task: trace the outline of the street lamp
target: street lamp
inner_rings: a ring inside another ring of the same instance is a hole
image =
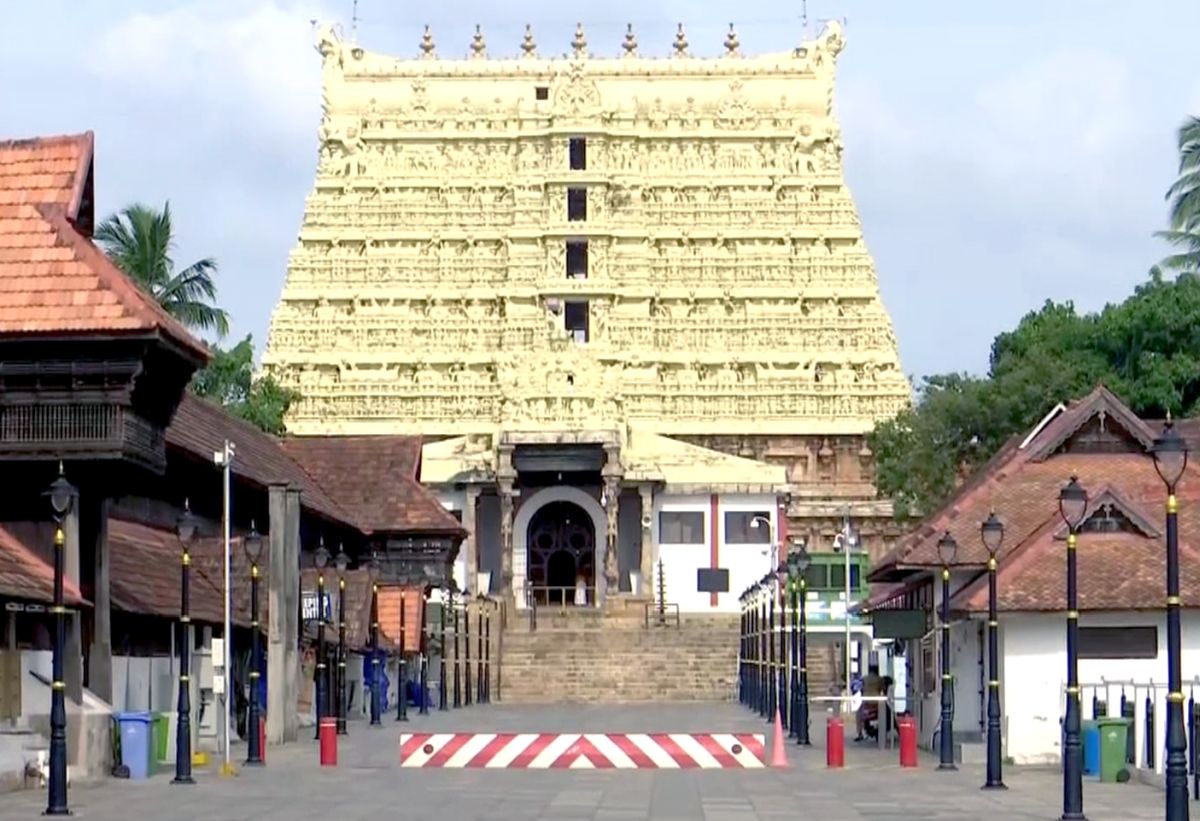
[[[448,581],[443,587],[439,611],[439,696],[439,711],[448,710],[446,672],[447,668],[445,656],[446,648],[446,611],[450,596],[450,584]]]
[[[993,511],[981,525],[981,539],[989,555],[988,566],[989,598],[988,634],[989,670],[987,716],[987,757],[985,789],[1005,789],[1002,779],[1001,768],[1000,708],[998,644],[997,556],[1004,539],[1004,527]]]
[[[1166,740],[1166,821],[1185,821],[1189,818],[1187,777],[1187,743],[1184,729],[1181,672],[1181,645],[1178,531],[1178,505],[1175,489],[1187,465],[1190,448],[1175,429],[1169,416],[1160,435],[1151,447],[1156,470],[1167,488],[1166,525],[1167,568],[1166,583],[1168,666],[1168,694]]]
[[[844,551],[844,569],[845,601],[844,618],[845,668],[844,695],[849,698],[851,690],[851,671],[852,661],[851,638],[851,551],[858,548],[859,542],[859,535],[853,530],[848,506],[844,514],[842,530],[834,537],[833,548],[835,552]]]
[[[767,517],[759,515],[755,515],[750,519],[749,528],[757,530],[765,526],[767,532],[770,573],[774,571],[776,561],[777,551],[772,530],[771,520]]]
[[[949,612],[950,588],[950,567],[956,556],[959,545],[947,530],[939,540],[937,544],[938,555],[942,565],[941,625],[942,629],[941,725],[939,770],[955,770],[953,728],[954,700],[950,659],[950,635]]]
[[[1077,532],[1084,519],[1088,502],[1087,491],[1079,483],[1074,475],[1060,491],[1059,500],[1060,515],[1068,528],[1067,550],[1067,676],[1063,774],[1064,780],[1062,821],[1079,821],[1083,818],[1082,773],[1082,749],[1080,737],[1080,690],[1078,682],[1078,648],[1077,557]]]
[[[262,663],[261,652],[261,640],[259,622],[259,562],[262,553],[263,539],[252,520],[249,533],[243,538],[243,549],[250,563],[251,579],[251,647],[250,696],[248,706],[248,756],[245,764],[252,766],[263,764],[259,727],[260,721],[260,707],[259,700]]]
[[[54,543],[53,611],[55,622],[55,632],[52,661],[52,682],[51,697],[48,801],[45,815],[70,815],[67,800],[67,763],[64,658],[66,638],[64,594],[64,557],[65,541],[63,524],[73,505],[77,491],[65,478],[63,465],[60,461],[58,475],[44,494],[50,501],[55,526]]]
[[[798,678],[795,688],[796,692],[794,710],[797,745],[810,746],[809,731],[809,713],[807,667],[806,605],[807,595],[807,572],[811,559],[802,542],[798,551],[791,553],[788,560],[790,574],[793,580],[793,611],[795,612],[797,595],[799,599],[799,615]]]
[[[337,704],[336,713],[336,726],[338,735],[347,735],[345,695],[346,661],[345,638],[345,572],[349,563],[349,558],[345,553],[343,547],[339,543],[339,551],[335,558],[335,563],[338,573],[339,598],[338,603],[338,635],[337,664],[335,682]]]
[[[191,513],[189,503],[185,500],[183,513],[177,521],[177,534],[181,547],[181,642],[179,688],[177,708],[176,773],[173,784],[194,784],[191,770],[190,683],[190,660],[193,647],[191,631],[189,602],[190,552],[197,533],[199,520]]]
[[[379,630],[378,584],[373,577],[372,582],[370,641],[371,663],[371,683],[370,726],[381,726],[381,704],[380,699],[382,678],[387,672],[381,669],[378,644]],[[373,553],[371,563],[372,570],[378,567]]]
[[[320,738],[320,725],[327,712],[326,695],[327,691],[326,670],[325,623],[325,592],[324,570],[331,556],[324,545],[322,536],[317,550],[314,556],[314,563],[318,570],[317,589],[317,616],[318,620],[317,653],[317,661],[315,670],[316,726],[315,738]]]
[[[787,624],[787,593],[788,567],[785,560],[781,559],[775,573],[773,598],[778,598],[779,615],[779,629],[777,687],[778,696],[777,701],[778,712],[783,726],[789,726],[790,710],[790,701],[794,699],[793,691],[789,688],[788,671]]]

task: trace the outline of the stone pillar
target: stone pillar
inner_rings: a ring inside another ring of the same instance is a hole
[[[83,673],[81,614],[79,609],[69,610],[66,629],[66,645],[63,657],[64,667],[64,679],[67,697],[77,703],[82,702]],[[80,527],[81,513],[79,496],[77,493],[63,523],[64,537],[64,581],[71,581],[77,586],[81,585],[80,564]]]
[[[110,554],[108,542],[108,524],[110,500],[98,495],[85,498],[82,503],[82,517],[83,533],[90,543],[93,567],[93,627],[88,656],[88,677],[89,689],[98,697],[112,704],[112,663]]]
[[[653,593],[655,564],[653,533],[653,487],[647,484],[639,486],[639,492],[641,505],[641,540],[640,571],[642,575],[642,589],[639,593],[643,596]]]
[[[282,484],[272,484],[269,489],[268,507],[269,523],[268,602],[267,741],[274,745],[296,740],[298,731],[296,678],[295,669],[298,639],[298,621],[297,608],[299,560],[299,517],[291,515],[291,496],[295,493]]]
[[[468,595],[473,595],[477,592],[477,583],[479,566],[478,557],[479,548],[476,533],[477,509],[480,490],[479,485],[467,485],[465,493],[465,500],[462,515],[462,524],[467,533],[462,545],[462,549],[465,553],[464,590]]]
[[[497,450],[497,480],[500,504],[501,579],[501,590],[511,603],[514,599],[513,582],[513,552],[514,486],[516,472],[512,462],[514,446],[501,444]]]
[[[611,591],[615,597],[619,592],[619,545],[618,534],[620,486],[623,473],[619,458],[619,445],[604,445],[605,461],[602,471],[607,528],[604,562],[604,599]]]

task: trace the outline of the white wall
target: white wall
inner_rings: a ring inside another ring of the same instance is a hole
[[[1064,691],[1066,680],[1065,616],[1060,614],[1017,614],[1001,617],[1002,647],[1002,687],[1003,711],[1007,721],[1006,751],[1018,764],[1057,761],[1061,754],[1061,733],[1059,721],[1064,712]],[[1167,678],[1167,658],[1165,614],[1125,612],[1081,615],[1080,626],[1107,626],[1112,627],[1158,625],[1158,657],[1154,659],[1080,659],[1079,680],[1084,687],[1082,716],[1091,715],[1091,685],[1102,681],[1134,681],[1144,685],[1152,681],[1162,684]],[[1183,678],[1185,682],[1200,674],[1200,613],[1185,613],[1183,619]],[[1160,726],[1155,732],[1156,746],[1161,747],[1165,739],[1162,724],[1165,690],[1159,688],[1155,700],[1160,703],[1156,717]],[[1108,700],[1110,714],[1119,714],[1120,686],[1112,686]],[[1142,688],[1137,694],[1139,720],[1146,692]],[[1142,727],[1136,726],[1140,761]]]
[[[664,567],[667,600],[679,604],[682,612],[740,612],[738,597],[747,587],[760,579],[771,567],[770,544],[732,544],[727,541],[724,531],[724,514],[728,511],[760,511],[766,513],[771,522],[772,541],[777,539],[777,504],[774,495],[728,495],[719,498],[717,522],[712,521],[711,497],[704,495],[676,495],[663,493],[656,494],[652,522],[652,535]],[[659,531],[659,514],[665,511],[690,511],[703,513],[705,519],[703,543],[686,545],[663,543]],[[729,571],[729,592],[718,594],[718,605],[712,606],[710,594],[697,592],[697,569],[711,567],[711,548],[713,527],[717,527],[718,549],[718,566]]]

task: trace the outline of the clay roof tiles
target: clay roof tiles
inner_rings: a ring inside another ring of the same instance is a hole
[[[1135,417],[1108,391],[1100,387],[1042,427],[1025,448],[1003,453],[956,492],[949,502],[888,554],[872,575],[887,580],[893,568],[926,570],[941,566],[936,544],[947,530],[959,544],[955,566],[978,569],[981,573],[954,596],[954,607],[972,612],[987,609],[987,580],[982,571],[989,555],[980,540],[979,525],[993,509],[1006,527],[999,558],[1000,608],[1005,610],[1060,611],[1065,608],[1065,527],[1058,508],[1058,491],[1074,475],[1089,493],[1088,517],[1104,514],[1106,505],[1128,520],[1129,528],[1108,532],[1083,531],[1078,537],[1079,601],[1081,610],[1162,609],[1165,556],[1161,537],[1165,491],[1150,456],[1141,449],[1153,439],[1153,427]],[[1185,606],[1200,605],[1200,524],[1200,470],[1192,463],[1178,489]],[[1132,449],[1123,452],[1075,451],[1062,448],[1072,436],[1099,418],[1130,436]],[[873,604],[895,596],[894,589],[871,596]]]
[[[53,604],[53,592],[54,571],[51,557],[52,553],[53,526],[47,523],[11,522],[0,525],[0,596],[47,604]],[[87,604],[76,584],[64,577],[64,602],[69,605]],[[38,549],[43,544],[45,549]]]
[[[460,524],[419,481],[422,439],[418,436],[309,436],[282,439],[283,449],[304,468],[323,488],[327,489],[360,527],[369,532],[387,532],[406,531],[432,534],[465,535]]]
[[[90,132],[81,135],[20,140],[0,141],[0,333],[16,334],[159,333],[202,361],[208,359],[208,349],[140,289],[76,228],[91,172],[93,139]]]

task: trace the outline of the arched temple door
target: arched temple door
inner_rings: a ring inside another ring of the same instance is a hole
[[[528,576],[533,600],[540,604],[591,605],[595,600],[595,530],[592,520],[582,508],[572,502],[556,501],[545,505],[534,513],[527,530]]]

